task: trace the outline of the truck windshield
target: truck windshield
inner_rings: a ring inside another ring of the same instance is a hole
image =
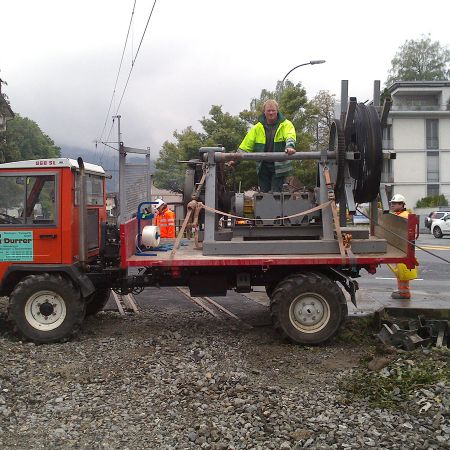
[[[22,176],[10,175],[2,175],[0,178],[0,225],[23,224],[51,224],[55,222],[55,175]]]

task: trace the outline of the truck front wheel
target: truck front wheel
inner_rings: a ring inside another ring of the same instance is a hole
[[[322,344],[335,335],[343,324],[347,315],[347,306],[345,297],[337,284],[325,275],[320,273],[305,272],[288,277],[279,283],[273,292],[270,305],[272,320],[275,328],[286,338],[292,342],[302,344],[313,345]]]
[[[18,284],[10,295],[9,310],[9,319],[13,322],[16,331],[23,337],[36,343],[50,343],[66,341],[74,336],[80,331],[85,315],[85,303],[82,299],[79,292],[70,281],[59,275],[46,273],[27,276]]]
[[[94,315],[101,311],[107,303],[109,299],[111,292],[111,288],[104,288],[98,289],[92,295],[87,304],[86,309],[86,316]]]

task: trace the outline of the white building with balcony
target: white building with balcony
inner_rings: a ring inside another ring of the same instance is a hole
[[[406,198],[408,208],[414,208],[418,199],[428,196],[443,194],[450,203],[450,81],[411,81],[407,82],[397,82],[388,88],[392,98],[392,105],[387,124],[383,134],[383,148],[396,151],[396,159],[389,162],[388,175],[388,181],[391,185],[391,193],[402,193]]]

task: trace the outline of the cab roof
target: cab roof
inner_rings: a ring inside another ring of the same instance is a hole
[[[77,171],[79,170],[79,166],[77,160],[72,159],[68,158],[51,158],[47,159],[43,159],[18,161],[0,164],[0,169],[24,169],[47,168],[62,168],[67,167]],[[102,176],[106,176],[104,169],[98,165],[88,163],[84,162],[85,171],[91,174],[96,174]]]

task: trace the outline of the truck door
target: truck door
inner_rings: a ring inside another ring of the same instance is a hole
[[[0,175],[0,263],[13,263],[57,264],[61,262],[61,213],[58,203],[59,199],[58,190],[60,180],[57,173],[45,172],[37,172],[28,174],[11,172]]]

